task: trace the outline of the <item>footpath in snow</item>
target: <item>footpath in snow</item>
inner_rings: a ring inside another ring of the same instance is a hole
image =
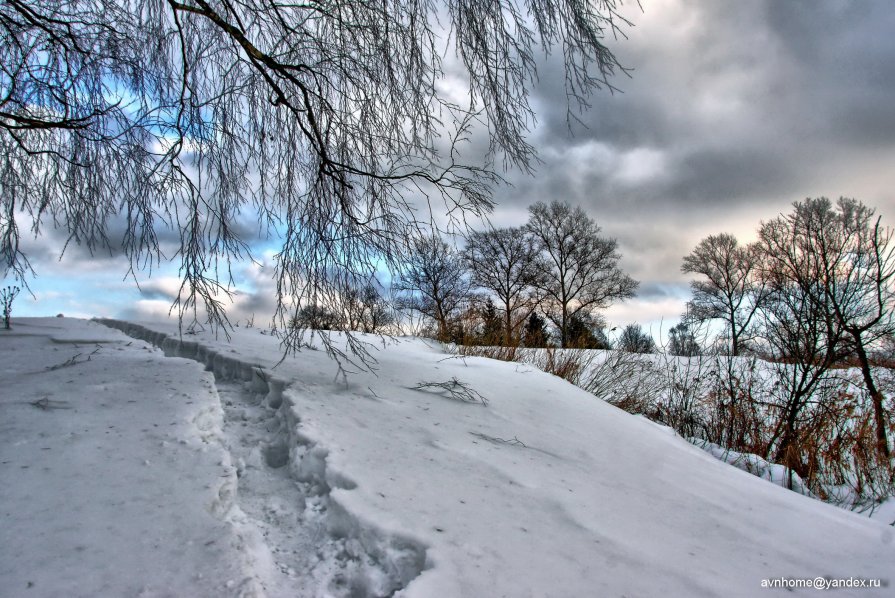
[[[253,329],[237,329],[229,341],[206,332],[180,336],[174,324],[105,321],[123,334],[94,322],[40,319],[19,321],[13,334],[0,335],[3,377],[0,464],[4,482],[0,490],[0,595],[381,596],[430,597],[791,596],[790,590],[763,588],[782,579],[877,580],[881,587],[839,589],[836,595],[891,596],[895,529],[780,488],[720,462],[661,427],[625,413],[560,380],[524,365],[475,358],[457,359],[418,339],[384,342],[371,336],[376,371],[341,375],[323,351],[308,349],[283,361],[278,340]],[[436,385],[458,389],[457,381],[473,391],[463,402]],[[816,595],[817,589],[802,588],[795,595]]]

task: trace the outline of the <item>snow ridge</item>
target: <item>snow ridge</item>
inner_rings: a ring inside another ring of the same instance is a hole
[[[420,542],[386,533],[360,521],[337,501],[332,490],[351,491],[356,484],[327,465],[328,450],[304,431],[285,382],[267,373],[263,368],[214,351],[200,343],[157,332],[129,322],[101,318],[98,322],[159,347],[168,356],[197,360],[213,373],[224,416],[221,441],[230,454],[233,475],[225,478],[209,511],[232,525],[253,576],[236,589],[238,596],[252,597],[268,595],[377,597],[391,596],[403,589],[426,568],[426,548]],[[207,422],[195,422],[201,432],[210,428]]]

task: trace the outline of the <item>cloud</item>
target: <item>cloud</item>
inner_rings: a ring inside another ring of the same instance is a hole
[[[181,279],[173,276],[159,276],[151,279],[141,284],[139,290],[140,295],[144,300],[151,301],[166,301],[169,305],[178,297],[182,283]]]
[[[638,297],[612,306],[606,310],[605,317],[611,328],[615,327],[619,329],[629,324],[639,323],[649,330],[654,336],[658,337],[661,331],[678,322],[683,311],[684,302],[675,297],[655,298],[646,298]]]
[[[129,304],[118,312],[117,317],[124,319],[136,321],[157,320],[164,320],[171,317],[171,303],[160,299],[142,299]]]
[[[230,288],[231,296],[222,293],[217,296],[224,306],[230,322],[234,324],[252,319],[258,325],[267,325],[276,310],[276,283],[271,277],[272,267],[256,263],[248,263],[234,267],[234,283]],[[177,310],[172,308],[181,291],[182,281],[179,277],[170,275],[154,277],[140,284],[139,298],[122,307],[117,314],[120,318],[151,319],[179,316]],[[197,308],[197,319],[201,322],[205,322],[205,312],[201,304]],[[189,320],[193,317],[191,313],[183,316]]]

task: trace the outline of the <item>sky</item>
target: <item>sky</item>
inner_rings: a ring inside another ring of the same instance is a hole
[[[638,296],[605,312],[611,327],[638,321],[655,332],[677,321],[689,296],[688,277],[680,272],[681,259],[706,235],[730,231],[742,241],[752,240],[759,223],[789,210],[791,203],[809,197],[854,197],[877,209],[885,224],[895,224],[895,35],[895,7],[887,0],[752,0],[720,3],[713,0],[642,0],[642,8],[627,2],[622,11],[634,24],[623,29],[627,36],[607,43],[631,74],[613,79],[620,92],[599,91],[578,124],[568,125],[560,71],[544,59],[533,101],[539,121],[529,137],[542,159],[533,176],[514,171],[504,174],[512,185],[495,190],[497,207],[490,221],[496,226],[515,226],[526,222],[528,206],[538,201],[559,200],[582,206],[608,236],[618,240],[622,268],[641,283]],[[161,267],[137,289],[117,257],[92,257],[81,248],[70,247],[61,260],[54,245],[43,239],[28,243],[38,277],[30,283],[37,299],[23,295],[16,302],[14,314],[136,317],[166,313],[178,285],[175,267]],[[270,318],[272,285],[262,268],[240,265],[235,270],[241,294],[234,312],[238,316],[255,311],[258,321]],[[272,251],[267,245],[258,252],[263,263]]]

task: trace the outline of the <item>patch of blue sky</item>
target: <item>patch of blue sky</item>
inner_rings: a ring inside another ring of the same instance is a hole
[[[142,293],[132,279],[122,279],[126,267],[122,262],[121,267],[102,271],[81,270],[77,267],[59,268],[48,269],[29,281],[30,293],[25,290],[19,295],[14,306],[14,315],[25,317],[32,316],[47,316],[61,313],[67,316],[80,317],[115,317],[141,299]]]

